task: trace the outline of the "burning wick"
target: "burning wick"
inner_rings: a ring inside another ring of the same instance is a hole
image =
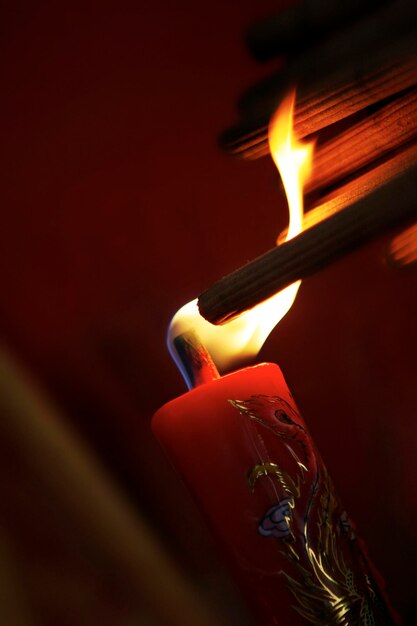
[[[180,369],[186,383],[189,389],[219,378],[219,373],[207,349],[204,347],[196,333],[189,331],[177,336],[173,341],[173,346],[175,350],[176,362]]]
[[[200,355],[204,346],[219,369],[224,372],[240,361],[254,357],[259,351],[273,329],[289,310],[295,300],[301,281],[297,281],[275,295],[223,326],[215,326],[206,321],[198,312],[197,299],[190,302],[181,308],[172,319],[168,333],[168,347],[171,354],[189,386],[207,378],[189,373],[195,370],[195,361],[189,359],[191,353],[183,350],[184,346],[193,337],[191,344],[200,346],[197,351]],[[296,139],[293,129],[293,116],[295,97],[295,90],[284,99],[271,120],[269,131],[269,144],[272,157],[280,173],[288,201],[289,213],[289,225],[285,242],[297,235],[302,231],[303,209],[303,186],[311,173],[313,143],[302,143]],[[180,339],[185,332],[188,340]]]

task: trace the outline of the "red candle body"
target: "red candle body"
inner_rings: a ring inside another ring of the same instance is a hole
[[[152,426],[155,434],[196,498],[224,549],[229,565],[255,615],[257,626],[294,626],[306,624],[396,624],[386,605],[381,589],[381,580],[368,560],[351,522],[336,496],[334,488],[278,367],[272,364],[263,364],[242,370],[196,388],[163,406],[154,416]]]

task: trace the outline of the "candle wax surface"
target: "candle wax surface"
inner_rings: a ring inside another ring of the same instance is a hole
[[[273,364],[262,364],[238,371],[196,388],[163,406],[154,416],[151,427],[171,461],[194,495],[222,546],[225,557],[255,617],[257,626],[317,624],[394,624],[381,589],[381,579],[368,559],[352,522],[340,503],[331,481],[300,415],[279,368]]]

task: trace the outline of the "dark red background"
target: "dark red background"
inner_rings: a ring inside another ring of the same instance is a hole
[[[286,209],[274,168],[268,160],[248,163],[225,158],[216,145],[216,136],[234,117],[234,103],[240,91],[268,71],[250,60],[244,48],[243,33],[248,24],[278,6],[279,0],[198,3],[186,2],[87,3],[80,7],[58,3],[5,2],[1,11],[1,85],[2,223],[0,231],[0,320],[3,340],[42,382],[125,486],[187,571],[208,577],[217,568],[207,533],[176,477],[171,473],[150,434],[149,420],[156,407],[185,390],[165,348],[165,333],[171,314],[216,279],[270,247],[286,220]],[[385,240],[381,240],[305,282],[294,308],[270,337],[259,358],[279,363],[351,514],[356,519],[379,567],[384,573],[394,602],[413,624],[417,497],[416,471],[416,269],[393,270],[384,263]]]

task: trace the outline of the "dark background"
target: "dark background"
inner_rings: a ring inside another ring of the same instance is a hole
[[[1,132],[0,325],[4,346],[13,351],[58,403],[134,500],[183,569],[217,594],[222,574],[208,532],[180,483],[165,462],[150,432],[150,418],[157,407],[185,390],[165,347],[165,332],[172,314],[216,279],[270,247],[288,219],[276,172],[268,159],[250,163],[228,159],[217,149],[217,135],[234,119],[237,94],[269,70],[252,62],[244,49],[243,34],[248,24],[279,6],[280,0],[196,3],[186,2],[86,3],[81,6],[59,3],[3,2],[0,15]],[[384,574],[392,600],[411,625],[415,614],[414,572],[417,540],[416,421],[416,269],[394,270],[385,263],[386,237],[306,281],[292,310],[270,337],[258,358],[279,363],[349,511],[359,525],[375,562]],[[45,571],[45,586],[64,573],[86,587],[97,574],[85,562],[56,548],[53,532],[30,500],[16,504],[9,488],[1,503],[2,521],[22,544],[21,557],[26,572]],[[105,594],[93,585],[91,595],[104,596],[93,605],[77,607],[77,591],[52,602],[40,582],[30,587],[30,601],[42,624],[91,623],[99,617]],[[107,606],[104,624],[116,624]]]

